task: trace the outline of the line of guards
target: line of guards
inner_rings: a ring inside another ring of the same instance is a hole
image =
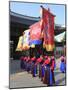
[[[55,85],[55,79],[54,74],[54,70],[56,66],[55,60],[54,56],[49,56],[51,57],[47,56],[44,56],[42,55],[38,58],[37,58],[33,56],[34,57],[24,56],[26,57],[23,56],[20,58],[21,62],[21,67],[22,69],[27,71],[27,72],[32,74],[33,77],[36,77],[38,75],[41,80],[44,84],[47,84],[47,86],[51,86]],[[64,67],[62,64],[62,59],[61,61],[60,70],[63,72],[65,72],[65,67],[64,70],[61,70],[61,66]],[[38,70],[38,65],[39,67],[39,73]]]

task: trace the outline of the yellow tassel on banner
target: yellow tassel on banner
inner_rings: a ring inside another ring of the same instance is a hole
[[[49,44],[43,44],[43,48],[46,48],[47,51],[53,51],[55,46],[53,43],[53,45]]]
[[[23,48],[22,43],[23,36],[20,36],[19,39],[18,44],[16,50],[17,51],[22,51],[22,46]]]
[[[24,43],[23,46],[22,50],[27,50],[31,47],[29,45]]]
[[[29,47],[34,48],[35,48],[35,44],[33,44]]]

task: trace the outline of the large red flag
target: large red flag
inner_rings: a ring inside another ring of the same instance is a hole
[[[44,37],[43,47],[46,48],[47,51],[53,51],[54,47],[54,19],[55,15],[53,15],[50,11],[45,9],[45,8],[42,7],[42,19],[43,23],[42,21],[42,26]]]
[[[40,39],[42,38],[41,33],[41,22],[40,21],[34,24],[29,27],[30,29],[30,45],[35,44],[36,45],[37,44],[41,44],[42,40]]]
[[[30,39],[33,40],[39,40],[41,37],[41,28],[40,21],[34,24],[29,27],[30,29]]]

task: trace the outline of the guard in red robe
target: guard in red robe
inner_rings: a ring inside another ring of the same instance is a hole
[[[55,64],[55,60],[53,56],[50,58],[51,57],[47,57],[44,63],[45,69],[45,73],[43,83],[46,84],[48,85],[46,86],[51,86],[55,84],[54,71]]]
[[[50,85],[54,85],[55,83],[55,79],[54,72],[55,64],[55,60],[54,56],[52,56],[50,62]]]
[[[44,64],[43,64],[45,68],[45,72],[44,76],[43,83],[48,85],[49,87],[50,83],[50,58],[48,57],[46,58],[45,59]]]

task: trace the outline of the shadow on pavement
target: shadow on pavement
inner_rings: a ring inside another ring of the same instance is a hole
[[[58,85],[64,81],[65,81],[65,77],[56,81],[56,85]],[[65,84],[64,83],[64,85],[65,85]]]

